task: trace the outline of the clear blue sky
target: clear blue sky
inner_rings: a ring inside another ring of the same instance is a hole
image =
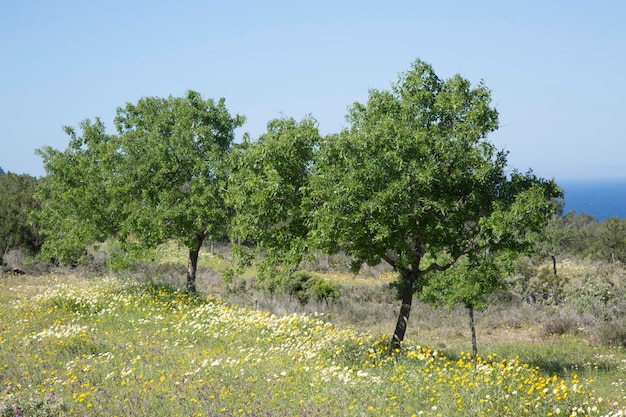
[[[498,147],[508,149],[510,166],[523,170],[531,167],[541,176],[555,179],[626,177],[626,2],[620,1],[384,1],[170,1],[25,1],[6,2],[0,9],[0,166],[10,172],[44,175],[42,161],[33,151],[46,145],[64,150],[69,142],[61,126],[77,126],[82,119],[100,117],[112,133],[116,108],[146,96],[179,96],[191,88],[207,98],[225,97],[229,111],[247,116],[247,122],[238,135],[248,132],[255,138],[264,132],[267,121],[283,115],[299,119],[310,113],[318,120],[322,134],[337,132],[345,125],[346,108],[355,101],[365,102],[369,88],[386,89],[417,57],[432,64],[439,77],[446,78],[458,73],[475,83],[484,80],[500,113],[501,128],[489,137]]]

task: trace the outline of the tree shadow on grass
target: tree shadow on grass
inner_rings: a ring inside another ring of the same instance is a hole
[[[530,360],[526,360],[525,362],[532,367],[537,367],[540,374],[547,376],[553,376],[555,375],[560,378],[565,378],[588,371],[590,365],[583,360],[578,361],[565,358],[557,359],[544,357],[537,355],[536,357]],[[604,361],[593,364],[595,370],[599,370],[603,372],[609,372],[617,370],[617,364]]]

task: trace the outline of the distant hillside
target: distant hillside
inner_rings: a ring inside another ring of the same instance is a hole
[[[0,168],[0,174],[4,174],[5,172],[2,168],[1,166]]]

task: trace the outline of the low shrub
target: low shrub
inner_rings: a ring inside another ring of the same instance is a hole
[[[325,301],[327,302],[339,298],[340,294],[339,290],[336,286],[325,280],[318,278],[316,278],[310,288],[310,294],[313,299],[320,301]]]
[[[10,269],[17,268],[22,268],[25,262],[27,256],[23,250],[15,248],[17,249],[12,249],[8,251],[0,257],[1,264],[6,264]]]
[[[563,335],[577,332],[579,327],[578,319],[575,314],[571,314],[564,312],[559,312],[550,315],[542,324],[542,331],[545,336],[559,335]]]
[[[599,328],[598,333],[599,342],[608,347],[617,347],[626,348],[626,318],[622,318],[616,320],[604,322]]]
[[[62,399],[51,394],[36,398],[26,398],[22,396],[13,396],[0,400],[0,417],[14,417],[18,416],[39,417],[60,417],[69,415],[69,407],[64,403]]]
[[[297,298],[299,302],[304,305],[311,299],[318,301],[330,301],[336,299],[340,296],[340,291],[335,285],[306,271],[296,271],[285,278],[282,284],[283,290],[291,296]]]
[[[613,280],[613,277],[595,272],[588,272],[581,276],[575,285],[570,286],[566,289],[571,306],[580,314],[587,313],[600,320],[610,320],[623,314],[626,312],[626,307],[621,292]]]
[[[305,271],[296,271],[285,278],[282,284],[282,288],[291,296],[296,297],[303,305],[307,302],[310,296],[308,293],[308,289],[310,285],[310,283],[314,278],[312,274]]]

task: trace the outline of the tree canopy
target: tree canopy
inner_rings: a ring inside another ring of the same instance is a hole
[[[114,178],[106,172],[111,170],[109,165],[116,150],[115,144],[111,136],[107,134],[104,124],[97,118],[94,123],[87,119],[80,124],[81,135],[77,134],[74,128],[64,127],[70,138],[68,146],[63,152],[48,146],[36,151],[42,157],[47,175],[40,180],[35,193],[35,199],[40,203],[40,209],[33,214],[33,219],[40,227],[45,238],[39,257],[47,259],[52,259],[61,263],[73,263],[84,255],[88,246],[97,242],[103,242],[107,237],[115,235],[119,226],[118,201],[114,198],[112,185]]]
[[[246,141],[231,154],[231,172],[229,180],[228,202],[235,209],[231,225],[231,238],[238,242],[251,242],[258,249],[263,251],[270,264],[280,263],[292,265],[297,265],[301,260],[308,231],[306,221],[308,214],[305,204],[312,160],[315,150],[321,139],[315,120],[308,117],[299,122],[291,118],[273,120],[268,123],[266,132],[254,143]]]
[[[70,145],[64,153],[47,147],[40,151],[48,175],[37,194],[46,209],[42,211],[41,220],[48,237],[45,247],[47,253],[56,254],[64,261],[65,248],[69,249],[68,255],[76,256],[76,250],[113,235],[126,244],[152,248],[168,239],[178,239],[189,249],[189,264],[187,276],[187,289],[194,292],[198,253],[205,239],[225,236],[228,214],[224,202],[227,169],[225,160],[234,139],[234,130],[245,122],[242,116],[231,116],[225,106],[225,100],[203,100],[198,92],[190,91],[184,97],[148,97],[118,109],[115,121],[117,135],[108,135],[99,119],[93,124],[88,121],[82,123],[82,136],[77,135],[71,127],[66,129],[71,138]]]
[[[197,92],[189,91],[184,98],[143,98],[136,105],[130,104],[118,109],[116,120],[119,144],[117,156],[119,160],[115,165],[120,180],[118,189],[120,201],[124,201],[124,214],[119,234],[125,242],[132,237],[141,245],[152,247],[168,239],[179,239],[189,250],[189,263],[187,279],[187,290],[196,291],[195,280],[198,253],[205,239],[223,237],[226,232],[228,212],[224,204],[227,170],[225,159],[231,148],[234,138],[234,130],[246,120],[240,115],[231,116],[225,106],[225,100],[203,100]]]
[[[446,80],[438,78],[431,66],[418,60],[409,71],[401,75],[390,91],[370,90],[367,104],[355,103],[348,113],[350,127],[339,134],[327,137],[322,143],[313,167],[310,196],[314,209],[311,213],[311,236],[318,246],[330,251],[343,250],[355,258],[355,270],[363,263],[376,264],[384,260],[400,273],[402,306],[394,336],[396,342],[403,341],[414,292],[423,289],[430,272],[445,270],[462,256],[474,256],[489,248],[522,250],[530,245],[529,233],[539,231],[555,210],[551,199],[562,194],[553,181],[539,179],[531,173],[507,175],[506,153],[498,150],[485,137],[498,127],[498,113],[491,105],[491,91],[481,82],[475,87],[458,75]]]
[[[11,249],[21,249],[31,253],[37,252],[41,245],[41,238],[37,226],[29,223],[29,216],[31,212],[37,210],[37,204],[33,197],[34,191],[37,184],[37,179],[28,175],[20,175],[9,172],[0,174],[0,214],[0,260]]]

